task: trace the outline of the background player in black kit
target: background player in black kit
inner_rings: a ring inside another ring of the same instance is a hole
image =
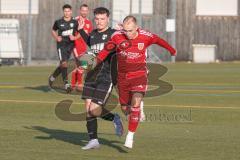
[[[70,57],[74,47],[74,41],[79,38],[80,38],[80,35],[74,36],[77,31],[78,27],[78,22],[72,18],[72,8],[70,5],[66,4],[62,7],[64,16],[60,19],[56,20],[52,28],[52,35],[55,40],[56,40],[57,44],[57,50],[60,62],[60,64],[49,78],[49,84],[51,88],[53,82],[57,76],[61,73],[62,73],[62,78],[64,83],[64,87],[67,92],[71,92],[71,87],[68,82],[67,63]]]
[[[112,90],[113,85],[112,81],[111,70],[114,68],[110,65],[112,59],[112,54],[100,65],[93,71],[88,72],[84,84],[82,97],[85,101],[85,105],[87,112],[87,128],[90,140],[88,144],[85,147],[81,148],[85,150],[90,149],[97,148],[100,146],[98,141],[97,132],[97,118],[95,117],[100,117],[104,119],[104,120],[113,121],[115,126],[116,134],[120,136],[123,134],[123,128],[121,120],[119,114],[113,114],[105,109],[103,106],[105,105],[108,98]],[[97,29],[93,30],[89,35],[89,36],[85,33],[83,29],[79,31],[81,35],[85,41],[91,49],[91,54],[96,55],[104,48],[104,44],[110,39],[115,30],[108,26],[109,22],[109,16],[110,14],[108,9],[101,7],[94,9],[95,22]],[[82,24],[79,25],[79,28],[83,28],[82,27],[84,22],[82,20]],[[114,65],[116,62],[112,62]],[[97,74],[95,73],[97,69]]]

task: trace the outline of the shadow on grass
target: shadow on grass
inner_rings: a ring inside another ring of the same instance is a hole
[[[45,127],[39,126],[34,126],[30,127],[23,127],[27,129],[36,130],[49,135],[47,136],[37,136],[34,138],[44,140],[49,140],[54,139],[62,141],[76,145],[78,145],[82,146],[86,145],[89,139],[87,133],[83,133],[67,131],[63,130],[51,129]],[[121,153],[129,153],[126,151],[121,147],[116,144],[118,144],[122,143],[119,141],[112,141],[102,138],[98,138],[101,144],[104,145],[114,148],[120,152]]]
[[[41,91],[46,93],[51,91],[52,90],[48,87],[50,86],[44,85],[40,86],[32,87],[25,87],[25,89],[34,90]]]

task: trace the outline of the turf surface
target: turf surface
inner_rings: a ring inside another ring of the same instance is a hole
[[[145,99],[145,112],[147,117],[147,121],[141,124],[136,134],[134,148],[130,150],[123,147],[125,137],[119,138],[114,135],[113,124],[99,120],[99,140],[102,145],[100,149],[96,150],[86,151],[80,150],[88,141],[86,131],[85,122],[73,121],[62,121],[55,114],[55,105],[62,100],[67,99],[73,100],[74,103],[71,108],[71,113],[77,113],[84,111],[83,102],[79,96],[68,95],[49,90],[47,86],[47,78],[55,67],[0,67],[0,160],[13,160],[17,159],[24,160],[42,160],[46,159],[51,160],[99,159],[134,160],[150,159],[173,160],[202,160],[206,159],[211,160],[235,160],[240,159],[240,79],[240,63],[206,64],[191,64],[179,63],[165,65],[169,70],[161,79],[166,81],[172,84],[174,88],[170,93],[157,97]],[[124,118],[119,109],[115,109],[114,112],[119,112],[123,118]],[[124,120],[124,127],[127,128],[127,122]]]

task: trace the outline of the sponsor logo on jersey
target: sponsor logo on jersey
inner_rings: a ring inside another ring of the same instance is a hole
[[[74,23],[70,23],[70,27],[73,27],[74,25]]]
[[[62,27],[64,27],[64,24],[59,25]]]
[[[108,35],[107,34],[103,34],[102,39],[103,40],[105,40],[106,39]]]
[[[90,25],[88,24],[86,24],[86,28],[90,28]]]
[[[126,50],[132,46],[132,45],[131,41],[127,40],[122,42],[119,44],[119,49],[122,50]]]
[[[143,50],[144,46],[144,43],[138,43],[138,48],[139,50]]]
[[[120,47],[125,48],[126,48],[127,44],[128,45],[125,41],[121,43],[120,46]]]
[[[95,54],[99,53],[99,51],[101,51],[104,47],[104,43],[98,43],[100,44],[95,44],[90,47],[92,52]]]
[[[127,52],[123,51],[122,50],[119,54],[124,57],[128,56],[127,55]]]
[[[67,30],[62,32],[62,36],[66,36],[73,35],[73,29],[69,29],[71,30]]]
[[[124,57],[127,57],[127,59],[136,59],[140,57],[140,54],[135,52],[131,52],[121,51],[119,54]]]
[[[136,59],[140,57],[140,54],[136,52],[128,52],[127,57],[128,55],[128,59]]]

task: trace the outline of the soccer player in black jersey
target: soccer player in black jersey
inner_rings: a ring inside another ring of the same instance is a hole
[[[115,70],[111,64],[117,64],[111,61],[115,58],[111,54],[100,66],[97,67],[98,72],[96,76],[92,71],[88,72],[85,81],[83,89],[82,97],[85,101],[85,106],[88,114],[86,119],[88,124],[86,124],[90,140],[88,144],[81,149],[85,149],[83,150],[98,148],[100,147],[98,140],[97,133],[97,117],[101,117],[102,119],[114,122],[116,133],[120,137],[123,133],[123,128],[121,120],[119,114],[114,114],[106,110],[104,106],[112,90],[114,80],[112,78],[111,74],[111,70]],[[109,10],[103,7],[99,7],[94,10],[94,20],[96,24],[96,29],[92,31],[89,35],[85,33],[83,29],[79,30],[80,34],[84,40],[90,48],[92,54],[97,55],[99,51],[103,49],[104,45],[111,37],[115,30],[109,27],[109,14],[110,16]],[[80,24],[79,28],[85,24]]]
[[[49,84],[51,88],[53,82],[57,76],[61,73],[62,73],[62,78],[64,83],[64,87],[67,92],[70,92],[71,88],[68,82],[67,63],[70,57],[74,47],[74,41],[79,38],[81,38],[79,34],[76,35],[78,28],[78,23],[72,16],[72,7],[68,4],[66,4],[62,7],[64,16],[60,19],[56,20],[52,28],[52,35],[55,40],[56,40],[57,44],[57,49],[59,60],[60,60],[60,64],[49,78]]]

